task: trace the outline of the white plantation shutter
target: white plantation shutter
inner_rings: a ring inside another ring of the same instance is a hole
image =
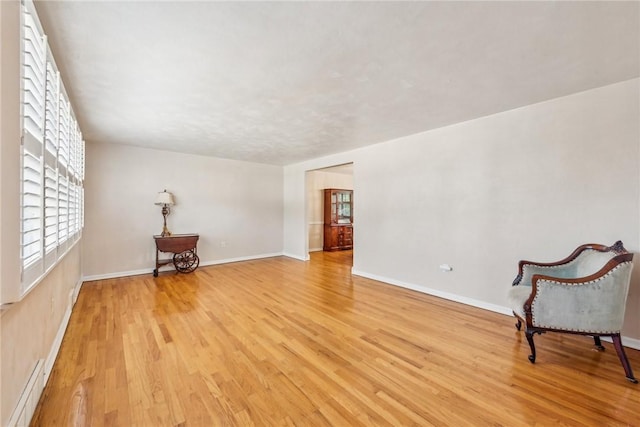
[[[83,139],[80,146],[80,180],[84,182],[85,174],[85,143]]]
[[[43,186],[44,174],[43,149],[45,106],[46,58],[46,43],[32,14],[23,9],[22,91],[22,121],[23,125],[22,140],[21,213],[21,256],[23,271],[23,280],[29,281],[38,276],[42,268],[43,252],[43,216]]]
[[[58,242],[58,176],[56,170],[47,165],[45,168],[45,186],[44,203],[45,209],[44,224],[45,252],[48,253],[56,249]]]
[[[69,228],[69,210],[68,206],[69,196],[69,186],[67,176],[59,176],[58,199],[58,236],[59,244],[66,242],[69,234],[68,232]]]
[[[68,206],[68,219],[69,217],[68,226],[68,234],[71,238],[75,234],[76,230],[77,218],[76,193],[76,184],[71,180],[69,181],[68,198],[69,201]]]
[[[59,138],[59,114],[58,107],[60,99],[59,82],[59,74],[54,65],[51,61],[47,61],[46,73],[45,107],[45,122],[44,137],[45,141],[44,160],[44,234],[45,267],[52,265],[57,259],[58,231],[58,180],[57,161]]]
[[[67,166],[69,178],[75,177],[76,155],[77,140],[78,134],[76,121],[72,118],[70,121],[70,134],[68,152],[68,162]]]
[[[84,228],[84,188],[81,187],[80,190],[80,213],[81,211],[80,220],[80,227],[81,229]]]
[[[81,225],[81,210],[80,206],[81,200],[80,192],[81,182],[80,166],[81,160],[84,156],[81,151],[84,146],[82,139],[82,135],[75,119],[71,119],[71,132],[69,148],[68,179],[69,177],[69,235],[74,236],[79,232]]]
[[[59,110],[59,152],[58,157],[59,165],[66,169],[68,165],[70,138],[70,116],[69,112],[70,108],[69,104],[66,100],[64,94],[60,93]]]
[[[74,149],[75,154],[74,157],[74,175],[78,181],[83,181],[83,172],[82,172],[84,160],[84,153],[83,155],[84,147],[84,142],[82,138],[82,134],[78,128],[76,142]]]
[[[41,28],[31,0],[23,0],[22,19],[22,116],[21,241],[22,278],[20,295],[23,295],[43,277],[79,238],[84,221],[84,142],[58,71]]]
[[[45,100],[45,146],[46,150],[53,158],[57,157],[58,147],[58,129],[59,115],[58,111],[59,95],[59,73],[55,69],[52,63],[48,60],[47,65]]]
[[[21,233],[23,265],[25,268],[31,266],[43,256],[41,252],[43,223],[42,212],[42,157],[33,154],[27,150],[23,150],[23,157],[22,200],[22,226]]]
[[[22,69],[23,89],[23,128],[38,140],[42,141],[43,136],[45,101],[45,78],[46,42],[44,36],[40,32],[32,14],[28,12],[23,8],[24,14],[23,49],[23,65]]]
[[[75,223],[76,227],[75,231],[77,235],[81,230],[82,226],[82,189],[80,185],[76,185],[75,189],[76,193],[75,199],[76,203],[75,214],[76,212],[76,219]]]

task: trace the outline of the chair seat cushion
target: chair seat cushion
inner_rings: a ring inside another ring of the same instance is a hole
[[[513,286],[509,289],[507,297],[509,306],[515,314],[524,320],[525,319],[524,304],[527,300],[531,294],[532,287],[528,286],[520,285],[518,286]]]

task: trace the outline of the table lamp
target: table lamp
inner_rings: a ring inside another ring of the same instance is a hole
[[[170,206],[175,205],[174,199],[172,193],[166,191],[166,189],[162,192],[158,193],[155,201],[155,205],[162,206],[162,213],[164,221],[163,225],[163,229],[161,235],[163,237],[171,236],[171,232],[168,230],[167,225],[166,218],[170,213]]]

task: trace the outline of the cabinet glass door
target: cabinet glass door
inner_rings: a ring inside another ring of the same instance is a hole
[[[337,214],[336,223],[347,224],[351,222],[351,206],[350,193],[336,192],[337,198]]]

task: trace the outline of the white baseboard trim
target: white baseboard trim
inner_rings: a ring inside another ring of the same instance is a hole
[[[74,288],[72,292],[72,296],[71,297],[72,301],[72,305],[76,305],[75,304],[77,301],[78,296],[83,283],[83,279],[79,279]]]
[[[152,274],[153,267],[149,268],[136,270],[125,271],[110,273],[86,276],[83,277],[83,281],[86,282],[100,280],[108,279],[125,277],[139,275],[148,274]]]
[[[66,309],[60,324],[50,351],[44,363],[44,385],[46,386],[47,382],[60,349],[72,312],[74,306],[78,296],[83,280],[79,279],[74,287],[69,294],[69,302]]]
[[[621,338],[623,346],[625,347],[632,348],[638,350],[640,350],[640,340],[631,338],[630,337],[622,336]],[[602,337],[601,340],[607,342],[612,343],[612,339],[609,337]]]
[[[352,268],[352,274],[371,279],[392,285],[409,289],[464,304],[513,317],[513,313],[510,308],[450,293],[392,279],[386,277],[368,273]],[[625,347],[640,350],[640,340],[622,336],[622,342]],[[610,338],[606,337],[602,337],[602,341],[613,342]]]
[[[237,262],[254,260],[281,256],[284,254],[280,252],[281,253],[272,253],[255,255],[242,257],[231,258],[211,261],[201,262],[199,266],[206,266],[224,264]]]
[[[433,289],[422,286],[401,281],[373,274],[354,269],[352,269],[352,274],[397,286],[413,290],[438,297],[460,303],[507,315],[512,315],[512,310],[507,307],[497,305],[479,300],[466,297],[451,293]]]
[[[72,311],[72,307],[70,304],[65,311],[63,318],[59,327],[55,338],[48,356],[45,361],[44,372],[44,384],[46,385],[54,364],[61,346],[63,338],[71,316]]]
[[[108,279],[125,277],[138,275],[151,274],[153,273],[153,266],[148,267],[150,268],[135,270],[125,271],[86,276],[82,279],[85,282]],[[206,266],[230,263],[244,261],[275,257],[285,255],[280,252],[278,253],[271,253],[254,255],[242,257],[231,258],[209,261],[201,261],[199,266]],[[169,266],[167,271],[171,270],[172,266]]]
[[[319,247],[315,248],[309,248],[309,252],[314,252],[323,251],[323,247]]]
[[[309,259],[309,257],[307,253],[306,257],[300,257],[300,256],[288,253],[284,252],[286,253],[282,253],[282,255],[291,258],[296,259],[302,261],[308,261]]]
[[[44,377],[43,373],[44,367],[44,363],[43,359],[38,359],[36,364],[20,396],[19,400],[12,413],[7,424],[4,425],[7,427],[24,427],[29,426],[41,395],[44,388]]]

